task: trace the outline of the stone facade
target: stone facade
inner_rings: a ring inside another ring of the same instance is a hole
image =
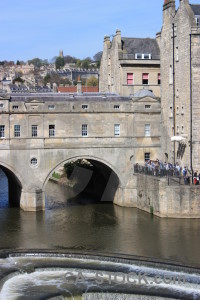
[[[115,202],[118,198],[131,200],[133,181],[133,165],[136,161],[144,164],[145,152],[150,153],[152,159],[159,157],[160,145],[160,117],[161,111],[159,99],[150,96],[134,98],[123,97],[101,94],[93,96],[84,96],[60,94],[13,94],[12,96],[0,96],[0,165],[6,170],[12,191],[14,185],[21,186],[21,195],[18,191],[20,206],[25,210],[35,210],[44,209],[44,203],[45,185],[52,173],[65,162],[82,158],[90,159],[102,163],[111,169],[117,176],[119,180],[119,186],[115,196]],[[148,135],[144,134],[146,122],[150,126]],[[83,136],[83,125],[87,125],[87,134]],[[11,179],[10,173],[14,174]],[[17,180],[12,179],[16,176]]]
[[[123,96],[127,96],[135,94],[138,90],[144,89],[153,91],[156,97],[160,97],[160,64],[159,35],[157,36],[157,40],[148,38],[144,39],[134,38],[127,38],[121,37],[121,31],[117,30],[111,42],[109,35],[104,38],[103,53],[100,68],[100,92],[107,92],[116,93]],[[148,82],[144,83],[143,80],[143,74],[148,74]]]
[[[179,161],[182,166],[186,165],[196,170],[200,170],[200,116],[200,106],[199,104],[200,96],[200,28],[196,20],[200,17],[195,14],[200,14],[200,5],[190,5],[188,0],[180,0],[179,6],[177,10],[175,8],[175,0],[168,0],[164,2],[163,11],[163,24],[161,34],[160,46],[161,56],[161,72],[162,76],[161,97],[163,128],[162,151],[164,160],[168,159],[170,162]],[[186,139],[181,142],[171,142],[171,136],[180,136]],[[191,38],[191,56],[190,53],[190,36]],[[189,147],[192,139],[192,149]],[[174,27],[174,39],[173,36],[173,25]],[[191,161],[192,156],[192,165]]]
[[[200,186],[187,186],[176,184],[175,186],[173,180],[168,186],[168,178],[158,178],[151,176],[147,176],[139,174],[134,174],[135,180],[135,188],[132,189],[132,197],[131,201],[127,199],[124,200],[119,198],[120,200],[115,203],[121,206],[134,207],[155,215],[159,217],[172,218],[200,218],[200,205],[199,200]]]

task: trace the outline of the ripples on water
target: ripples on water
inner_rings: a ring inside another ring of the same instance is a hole
[[[47,183],[46,194],[46,211],[37,213],[25,212],[16,208],[9,208],[7,192],[7,181],[0,170],[0,249],[7,249],[15,248],[22,249],[64,249],[95,250],[104,252],[128,254],[141,256],[154,257],[165,259],[170,259],[190,264],[195,264],[200,266],[200,257],[199,253],[200,245],[200,220],[190,219],[183,220],[175,219],[161,219],[157,217],[153,217],[149,214],[132,208],[124,208],[108,203],[88,203],[88,199],[81,198],[76,202],[67,203],[66,198],[66,189],[51,182]]]

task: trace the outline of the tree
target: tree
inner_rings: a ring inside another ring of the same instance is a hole
[[[47,83],[49,83],[51,80],[51,78],[50,74],[48,74],[44,77],[43,82],[46,87]]]
[[[67,78],[61,78],[60,80],[60,84],[68,85],[72,85],[71,81]]]
[[[28,60],[28,63],[29,65],[32,64],[36,67],[39,68],[42,66],[42,60],[38,58],[35,58],[31,60]]]
[[[13,84],[15,84],[15,82],[19,82],[24,83],[24,80],[20,77],[18,77],[13,80]]]
[[[48,65],[49,64],[47,59],[41,60],[43,59],[37,58],[35,58],[31,60],[28,60],[28,63],[29,65],[32,64],[37,68],[39,68],[43,65]]]
[[[65,63],[64,62],[64,58],[62,57],[57,57],[55,62],[56,68],[57,69],[59,69],[63,67]]]
[[[76,64],[77,67],[80,68],[81,68],[81,63],[82,63],[80,59],[77,59]]]
[[[76,58],[69,55],[65,56],[64,55],[64,60],[65,64],[72,63],[76,63],[77,61],[77,59]]]
[[[85,59],[85,60],[82,61],[81,66],[82,68],[87,69],[89,68],[89,64],[90,62],[89,61]]]
[[[67,78],[63,78],[56,73],[50,73],[52,74],[48,74],[44,77],[43,82],[45,86],[47,83],[51,83],[51,84],[55,83],[59,85],[59,84],[63,84],[66,85],[66,84],[71,85],[71,81]]]
[[[92,76],[87,80],[87,86],[98,86],[98,79],[96,77]]]
[[[20,65],[20,61],[18,60],[17,59],[16,65]]]
[[[93,57],[94,61],[99,62],[101,61],[102,56],[103,52],[101,51],[97,52]]]

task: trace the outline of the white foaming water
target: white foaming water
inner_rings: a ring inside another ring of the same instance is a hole
[[[96,275],[99,270],[95,270],[71,269],[72,268],[60,269],[55,268],[53,269],[41,269],[29,274],[17,274],[5,282],[1,291],[0,300],[4,300],[6,299],[13,300],[26,294],[26,291],[36,287],[42,287],[43,292],[48,291],[48,287],[54,287],[58,290],[63,291],[63,290],[68,291],[67,286],[66,273],[71,272],[76,279],[80,273],[85,279],[84,283],[86,286],[86,293],[89,288],[94,286],[94,280],[96,277]],[[169,285],[162,282],[163,283],[157,284],[144,284],[145,288],[149,289],[156,288],[163,288],[171,292],[173,291],[178,292],[181,294],[193,296],[193,299],[199,299],[200,295],[200,288],[198,284],[188,283],[183,286],[172,284]],[[101,278],[103,279],[105,284],[108,274],[112,275],[114,272],[102,271],[103,275]],[[131,276],[131,280],[137,280],[138,276],[136,275]],[[146,276],[147,281],[151,283],[152,277]],[[120,281],[124,278],[118,274],[118,280]],[[118,285],[122,285],[119,281]],[[98,284],[95,285],[98,286]]]
[[[17,267],[18,270],[23,272],[24,268],[29,268],[32,273],[24,274],[15,273],[3,283],[0,295],[0,300],[13,300],[22,297],[28,293],[36,294],[34,299],[39,299],[38,293],[46,293],[47,296],[49,289],[61,294],[67,292],[69,296],[71,287],[79,292],[80,282],[69,283],[66,273],[70,271],[73,275],[73,281],[80,272],[84,278],[83,284],[86,293],[91,291],[93,287],[99,292],[111,287],[113,291],[118,290],[125,286],[130,293],[138,286],[138,274],[145,274],[148,283],[141,281],[140,287],[148,293],[148,290],[163,290],[170,295],[184,295],[194,299],[200,299],[200,276],[197,269],[197,273],[189,273],[187,268],[177,271],[175,266],[165,266],[161,265],[159,269],[159,264],[153,265],[146,265],[140,261],[136,263],[126,260],[121,259],[115,262],[113,258],[97,257],[81,257],[81,255],[68,255],[52,254],[48,256],[48,254],[34,254],[29,253],[24,255],[12,255],[4,261],[4,266],[9,269],[9,267]],[[179,283],[175,281],[168,284],[163,280],[164,276],[175,278],[184,278],[186,282]],[[60,265],[65,267],[60,268],[56,267],[44,268],[37,268],[44,264],[47,265],[53,262],[56,266]],[[104,281],[100,284],[96,276],[98,272],[102,273],[101,279]],[[108,280],[108,274],[112,278],[110,286]],[[156,276],[159,276],[159,285],[155,280]],[[77,267],[68,267],[66,266],[71,263]],[[123,283],[123,273],[127,277]],[[113,280],[116,274],[117,281]],[[36,267],[36,271],[34,271],[34,267]],[[158,297],[153,299],[160,299]],[[130,274],[129,280],[127,279]]]

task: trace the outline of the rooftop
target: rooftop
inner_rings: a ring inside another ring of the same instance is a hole
[[[122,50],[127,54],[134,55],[138,53],[145,54],[151,54],[153,60],[154,59],[160,59],[160,50],[157,42],[156,39],[148,38],[130,38],[122,37]]]
[[[192,4],[190,5],[194,13],[194,15],[199,15],[200,17],[200,4],[195,4],[197,5]]]
[[[17,93],[19,94],[14,94],[6,95],[6,97],[10,96],[10,101],[13,102],[17,101],[28,102],[34,101],[39,102],[53,102],[78,101],[89,101],[87,102],[94,101],[104,101],[109,102],[107,101],[114,102],[125,102],[130,101],[131,97],[122,97],[116,94],[112,94],[108,93],[107,94],[99,93],[95,93],[90,95],[86,93],[81,95],[64,93],[59,94],[57,93],[50,93],[52,94],[46,93],[36,93],[32,94],[28,93],[22,93],[24,94]],[[5,95],[1,94],[0,93],[0,97]]]
[[[138,91],[134,94],[134,97],[141,97],[139,98],[149,96],[151,97],[155,97],[154,93],[150,90],[142,89]]]

